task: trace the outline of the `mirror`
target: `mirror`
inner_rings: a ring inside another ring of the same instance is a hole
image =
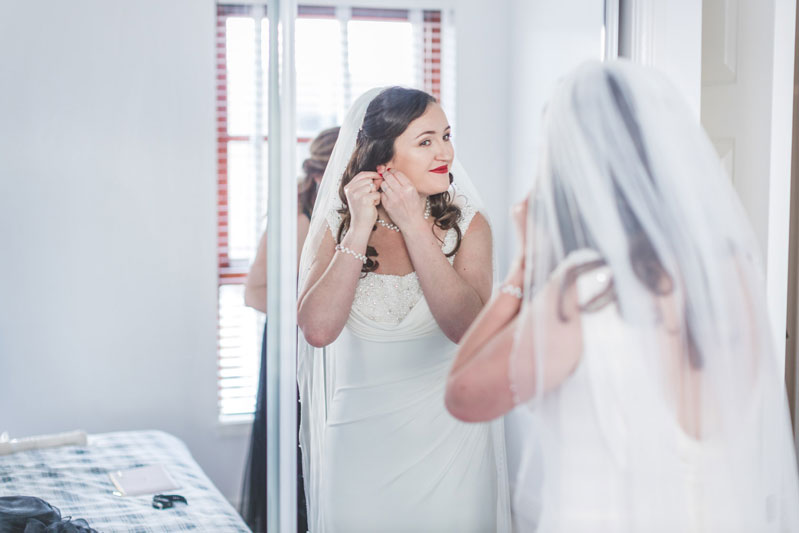
[[[187,448],[219,509],[220,530],[244,530],[244,521],[234,516],[249,500],[265,505],[266,471],[246,458],[264,458],[250,429],[263,427],[254,414],[266,396],[258,393],[265,325],[260,285],[246,286],[267,222],[270,171],[269,36],[266,3],[221,1],[209,5],[182,1],[117,5],[94,0],[69,4],[44,0],[6,6],[0,37],[6,51],[0,131],[1,219],[7,235],[0,280],[0,431],[12,439],[84,429],[93,443],[101,434],[155,430],[178,438],[169,448],[182,458]],[[368,88],[386,85],[416,86],[437,98],[453,134],[454,152],[473,181],[491,225],[497,272],[507,268],[511,242],[506,210],[529,180],[528,147],[535,145],[537,112],[559,74],[586,57],[600,57],[603,10],[586,0],[584,10],[532,3],[458,1],[321,0],[297,6],[295,28],[296,106],[291,108],[297,132],[290,136],[295,166],[282,174],[284,214],[298,209],[299,217],[269,219],[272,227],[295,223],[300,237],[305,224],[296,193],[298,178],[311,174],[302,162],[324,158],[311,147],[319,132],[340,124],[353,101]],[[105,497],[114,490],[105,471],[147,463],[135,453],[121,462],[97,463],[93,481]],[[108,512],[85,517],[93,528],[113,531],[115,518]],[[197,523],[189,482],[183,478],[181,492],[189,500],[185,524]],[[298,424],[293,414],[282,415],[281,438],[291,438]],[[69,513],[55,488],[38,495]],[[246,471],[261,489],[241,490]],[[386,246],[378,245],[383,269],[391,266]],[[563,28],[545,43],[535,41],[550,28]],[[406,274],[417,268],[406,260],[404,268],[380,273]],[[547,62],[532,52],[543,48],[554,54]],[[4,494],[24,488],[1,480]],[[128,503],[111,498],[105,509]],[[273,498],[302,498],[282,491]],[[295,308],[285,297],[279,305]]]
[[[441,509],[455,509],[455,494],[471,494],[471,514],[461,513],[467,527],[495,527],[510,516],[498,516],[496,505],[504,473],[497,473],[498,462],[508,460],[511,471],[516,465],[512,416],[507,419],[507,450],[501,442],[506,435],[499,427],[485,426],[472,442],[481,441],[483,462],[495,466],[478,472],[457,464],[458,453],[443,443],[440,457],[427,457],[424,447],[444,433],[475,430],[456,424],[446,431],[440,426],[448,416],[443,405],[443,387],[453,342],[437,325],[435,314],[418,312],[426,297],[406,244],[398,234],[396,224],[377,222],[369,240],[370,246],[391,250],[376,270],[360,273],[346,323],[332,342],[323,339],[324,350],[303,345],[313,327],[312,311],[303,317],[303,276],[301,272],[299,366],[310,353],[309,361],[322,360],[320,374],[324,387],[302,389],[315,371],[299,376],[303,411],[311,427],[317,414],[322,425],[306,429],[309,441],[302,445],[302,453],[321,454],[318,468],[306,464],[306,492],[299,491],[298,531],[308,523],[323,527],[369,527],[384,524],[386,511],[410,527],[421,522],[431,524],[445,516],[446,524],[454,524],[452,516]],[[495,253],[502,268],[509,257],[506,214],[512,195],[495,187],[488,176],[504,175],[508,189],[524,189],[529,179],[530,160],[515,170],[513,163],[530,152],[522,147],[535,144],[538,111],[560,75],[585,59],[615,55],[616,44],[608,38],[605,8],[587,5],[579,18],[571,9],[534,6],[517,7],[526,27],[512,25],[508,50],[489,49],[463,36],[493,27],[488,21],[499,20],[512,9],[492,11],[476,4],[430,10],[428,5],[406,10],[380,1],[357,5],[299,6],[295,23],[297,162],[307,161],[315,134],[341,123],[354,99],[372,86],[401,85],[425,90],[440,101],[444,126],[452,126],[454,151],[475,182],[474,212],[493,221]],[[529,51],[540,44],[532,42],[526,25],[546,14],[542,27],[556,19],[562,26],[559,63],[545,65]],[[443,458],[475,491],[441,482],[441,488],[421,503],[415,500],[399,513],[396,502],[407,500],[408,493],[429,485],[434,476],[442,476]],[[510,103],[496,97],[498,88],[514,85],[535,87],[528,94],[512,88],[513,102],[526,111],[524,119],[508,120]],[[378,383],[400,381],[404,373],[417,375],[404,388],[382,389]],[[419,338],[402,333],[411,322],[432,328]],[[371,320],[373,329],[388,328],[398,336],[390,343],[365,324]],[[310,221],[299,206],[298,243]],[[306,495],[318,504],[310,503],[310,516],[303,516],[301,499]],[[504,64],[496,64],[497,57],[513,48],[516,53]],[[423,360],[401,360],[409,352],[431,355]],[[340,259],[352,260],[367,249],[346,251]],[[420,393],[426,398],[415,402],[397,402],[396,397],[414,397]],[[399,280],[401,293],[391,291],[383,282]],[[332,307],[335,291],[319,300]],[[325,405],[315,411],[313,398],[325,398]],[[388,210],[378,209],[377,218],[386,222]],[[317,438],[325,442],[317,452],[311,443]],[[394,302],[405,307],[390,317]],[[440,356],[435,369],[430,368],[432,355]],[[617,35],[617,23],[612,23],[609,36]],[[512,142],[514,131],[526,144]],[[497,25],[497,41],[506,30]],[[312,488],[317,482],[328,487],[320,490]],[[407,423],[407,434],[396,436]],[[465,437],[452,437],[449,446]],[[459,228],[467,235],[468,222]],[[446,230],[436,235],[446,241]]]

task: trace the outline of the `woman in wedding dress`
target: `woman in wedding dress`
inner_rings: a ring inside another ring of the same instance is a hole
[[[626,62],[587,63],[565,79],[547,106],[538,169],[529,198],[514,213],[519,235],[519,253],[504,284],[466,334],[449,377],[446,399],[449,410],[461,420],[488,421],[525,402],[536,421],[513,495],[514,521],[522,531],[559,532],[754,532],[799,531],[797,473],[783,380],[768,322],[758,244],[737,197],[697,119],[669,82],[656,72]],[[543,460],[536,461],[539,444]]]
[[[300,329],[298,369],[302,409],[301,434],[310,532],[463,532],[510,531],[502,421],[468,425],[453,418],[444,407],[444,388],[457,343],[490,296],[492,284],[491,232],[474,188],[454,156],[448,121],[438,102],[422,91],[396,87],[368,92],[357,100],[348,114],[324,176],[301,260],[298,311]]]

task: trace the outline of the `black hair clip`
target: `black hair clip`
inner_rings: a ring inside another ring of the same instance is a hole
[[[186,498],[180,495],[174,495],[158,494],[153,497],[152,506],[157,509],[165,509],[172,508],[175,502],[181,502],[188,505]]]

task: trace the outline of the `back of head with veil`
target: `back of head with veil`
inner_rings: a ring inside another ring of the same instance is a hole
[[[329,365],[334,364],[335,343],[323,348],[317,348],[309,344],[300,331],[298,338],[298,380],[301,402],[300,444],[303,450],[303,467],[308,508],[309,530],[316,532],[324,531],[324,511],[317,504],[323,479],[320,464],[324,440],[327,403],[329,399],[326,381],[331,373]],[[337,141],[321,182],[308,233],[301,254],[298,285],[299,295],[303,293],[309,272],[314,262],[326,231],[331,213],[336,213],[343,205],[339,195],[339,189],[343,175],[355,149],[358,135],[370,104],[384,89],[376,88],[366,92],[354,102],[343,121]],[[451,195],[456,203],[461,200],[467,202],[486,217],[479,194],[456,157],[451,166],[452,179]]]
[[[748,220],[709,140],[676,90],[659,72],[619,61],[585,64],[563,81],[546,108],[542,147],[528,213],[525,298],[511,358],[511,384],[521,388],[524,377],[536,385],[529,406],[540,416],[543,445],[542,531],[799,531],[797,473],[782,375],[770,336],[758,246]],[[551,320],[577,320],[582,337],[580,360],[573,372],[556,388],[545,390],[557,353],[557,339],[547,338]],[[537,505],[535,483],[528,479],[516,497],[516,506]],[[559,299],[555,314],[541,287],[554,287]],[[572,284],[577,285],[574,313],[563,300]]]

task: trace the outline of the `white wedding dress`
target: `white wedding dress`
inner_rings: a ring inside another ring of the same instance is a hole
[[[456,420],[445,410],[444,394],[447,375],[457,348],[439,328],[425,300],[415,272],[402,276],[368,273],[359,281],[347,325],[334,343],[325,349],[324,362],[326,414],[321,437],[319,500],[319,511],[324,531],[345,533],[368,532],[449,532],[456,533],[510,531],[509,503],[502,422],[467,424]],[[462,207],[460,228],[464,236],[475,211],[468,204]],[[328,218],[329,229],[335,234],[341,221],[334,211]],[[453,229],[447,233],[442,249],[451,250],[456,237]]]
[[[522,461],[512,501],[515,531],[546,533],[592,533],[645,532],[715,533],[780,531],[780,519],[772,510],[779,487],[773,487],[773,495],[763,495],[751,487],[731,486],[726,468],[737,463],[742,471],[748,467],[736,458],[757,457],[758,426],[755,414],[761,402],[755,402],[750,411],[738,413],[741,433],[733,444],[723,439],[698,440],[687,434],[678,423],[675,415],[664,399],[664,388],[637,347],[645,345],[642,329],[622,319],[614,302],[595,312],[581,312],[583,353],[576,369],[557,389],[544,395],[534,410],[534,436],[540,439],[541,452],[536,451],[537,443],[530,443],[531,453]],[[581,306],[603,291],[611,280],[609,267],[599,268],[577,278],[577,289]],[[555,273],[563,272],[568,265],[586,263],[599,257],[594,251],[578,250],[569,255]]]

